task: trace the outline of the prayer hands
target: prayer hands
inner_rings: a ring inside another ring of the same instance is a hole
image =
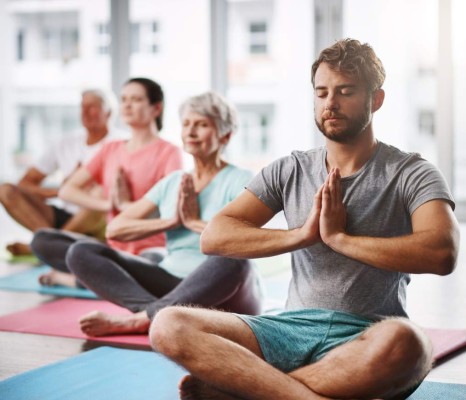
[[[300,229],[303,239],[304,247],[309,246],[321,241],[330,246],[337,234],[345,232],[346,220],[346,211],[342,201],[341,184],[341,177],[338,168],[332,168],[326,180],[315,195],[312,208],[306,221]]]
[[[113,209],[118,211],[122,211],[131,201],[131,195],[130,186],[127,178],[123,169],[120,167],[116,173],[114,182],[111,191],[111,201]]]
[[[332,247],[334,241],[340,233],[345,233],[346,221],[346,210],[343,204],[343,200],[341,186],[341,176],[338,168],[332,168],[321,190],[321,208],[319,224],[320,235],[324,243],[331,247]]]
[[[192,175],[188,174],[184,174],[182,178],[180,187],[178,205],[178,214],[182,224],[187,228],[191,230],[192,224],[200,220],[200,213],[197,195],[195,191],[193,179]]]
[[[322,197],[323,185],[315,195],[313,205],[309,215],[305,223],[300,229],[304,236],[305,247],[313,245],[321,240],[319,229],[320,218],[322,202]]]

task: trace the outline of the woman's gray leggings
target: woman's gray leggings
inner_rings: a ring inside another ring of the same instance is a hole
[[[34,252],[41,261],[60,271],[74,273],[80,283],[94,292],[100,297],[135,312],[146,311],[151,320],[158,311],[165,307],[175,305],[195,305],[203,307],[210,307],[238,313],[255,315],[261,313],[261,294],[258,276],[249,260],[210,256],[189,275],[183,279],[176,277],[146,258],[115,250],[103,243],[71,233],[53,229],[41,229],[35,233],[31,246]]]

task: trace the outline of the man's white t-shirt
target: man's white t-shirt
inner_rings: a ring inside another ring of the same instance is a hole
[[[78,166],[82,166],[86,163],[96,154],[103,144],[115,138],[115,134],[111,131],[101,140],[95,144],[89,145],[86,143],[87,139],[87,134],[83,129],[73,134],[67,135],[49,147],[42,156],[35,161],[32,166],[38,170],[44,175],[49,176],[57,172],[60,176],[61,182],[72,174],[76,170]],[[62,201],[58,201],[55,198],[52,203],[72,214],[76,213],[80,208],[72,203]]]

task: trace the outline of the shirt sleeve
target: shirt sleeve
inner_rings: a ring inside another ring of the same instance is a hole
[[[413,156],[413,159],[403,173],[403,189],[406,206],[411,215],[420,205],[432,200],[443,200],[449,203],[454,211],[455,205],[452,195],[442,174],[435,166],[423,159],[417,156]]]
[[[103,182],[104,165],[108,147],[108,145],[104,145],[90,160],[85,166],[88,171],[93,179],[95,181],[100,184],[104,183]]]
[[[229,193],[229,197],[228,201],[231,201],[237,197],[247,186],[253,177],[253,173],[251,171],[244,169],[237,169],[232,180],[230,187]]]
[[[287,161],[288,157],[282,158],[272,163],[260,171],[251,181],[247,187],[247,189],[255,195],[265,204],[276,213],[282,211],[284,206],[283,197],[283,193],[284,181],[291,172],[287,166]]]
[[[50,147],[33,163],[32,167],[38,170],[46,176],[50,175],[58,169],[58,157],[57,159],[58,146],[55,144]]]
[[[171,186],[177,182],[177,177],[181,176],[181,171],[177,171],[163,178],[159,181],[150,189],[148,191],[143,197],[153,202],[155,205],[159,206],[163,200],[167,198],[167,191]]]
[[[182,169],[183,165],[181,148],[177,147],[178,146],[171,145],[166,157],[164,165],[164,176],[168,176],[169,175],[173,172]]]

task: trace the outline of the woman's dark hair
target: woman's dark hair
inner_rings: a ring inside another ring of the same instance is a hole
[[[146,94],[148,98],[151,105],[159,103],[162,103],[161,113],[157,116],[155,120],[158,131],[162,130],[163,125],[162,121],[163,121],[163,109],[164,96],[163,91],[160,85],[151,79],[138,77],[136,78],[132,78],[125,82],[125,85],[132,83],[137,83],[141,85],[145,88]]]

